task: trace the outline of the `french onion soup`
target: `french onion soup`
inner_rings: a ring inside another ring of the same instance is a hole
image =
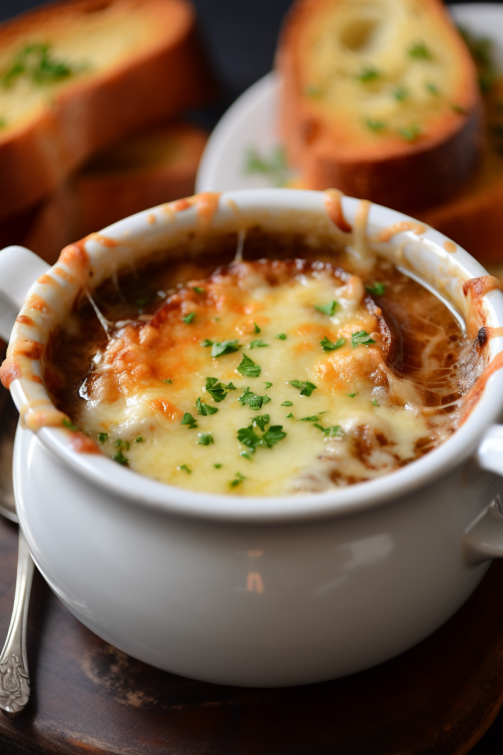
[[[382,256],[376,255],[372,266],[362,266],[353,253],[331,243],[315,245],[283,236],[266,235],[256,229],[246,237],[243,259],[234,260],[235,236],[223,238],[198,261],[156,263],[103,284],[81,304],[49,343],[44,379],[56,406],[70,418],[67,426],[84,434],[105,454],[130,469],[163,482],[197,491],[265,496],[324,490],[362,482],[392,472],[434,449],[455,431],[462,417],[462,400],[483,370],[481,338],[469,337],[458,319],[443,301]]]

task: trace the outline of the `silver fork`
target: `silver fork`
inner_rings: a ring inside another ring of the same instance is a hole
[[[30,694],[30,682],[28,670],[26,647],[26,632],[29,601],[34,568],[34,564],[20,528],[16,584],[12,615],[6,640],[0,656],[0,710],[9,717],[15,717],[22,713],[29,700]],[[18,418],[18,414],[7,391],[0,386],[0,513],[13,522],[19,523],[16,511],[12,479],[13,441]]]

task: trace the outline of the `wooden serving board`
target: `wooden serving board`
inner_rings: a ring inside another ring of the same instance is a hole
[[[287,689],[250,689],[225,687],[196,682],[154,669],[133,659],[100,640],[69,614],[39,575],[35,574],[30,611],[28,651],[33,690],[31,702],[23,717],[13,720],[0,716],[0,751],[1,755],[101,753],[128,755],[383,755],[460,755],[469,751],[495,719],[503,700],[503,563],[494,563],[474,595],[448,623],[418,646],[399,657],[369,671],[327,683]],[[6,635],[13,597],[17,549],[17,527],[0,520],[0,645]],[[503,751],[503,713],[472,752],[477,755]]]

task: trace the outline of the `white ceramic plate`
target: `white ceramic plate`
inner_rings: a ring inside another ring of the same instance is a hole
[[[281,144],[277,128],[277,113],[279,80],[274,71],[261,79],[236,100],[217,125],[208,142],[201,161],[196,184],[196,191],[221,191],[234,189],[270,187],[278,184],[281,174],[270,176],[264,173],[250,172],[246,170],[247,155],[251,149],[268,161]],[[488,36],[494,43],[495,60],[499,69],[503,71],[503,5],[499,4],[450,5],[450,11],[456,24],[463,26],[478,36]]]

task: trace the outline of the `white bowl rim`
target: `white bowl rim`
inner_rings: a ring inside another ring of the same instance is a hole
[[[44,446],[75,471],[99,488],[136,505],[151,507],[172,514],[214,520],[249,522],[291,522],[352,514],[384,505],[422,488],[453,469],[474,454],[480,441],[503,409],[503,370],[498,370],[489,379],[477,403],[462,426],[441,445],[426,455],[391,473],[369,481],[322,492],[269,497],[211,494],[196,492],[159,482],[122,467],[104,456],[72,452],[68,432],[52,427],[44,427],[36,434]],[[219,206],[231,202],[271,209],[296,209],[320,211],[324,207],[325,193],[286,189],[247,189],[225,192],[220,195]],[[444,247],[447,237],[427,226],[420,238],[410,231],[397,234],[393,242],[397,245],[405,241],[426,246],[458,266],[467,279],[489,274],[480,264],[458,245],[455,255],[448,254]],[[147,234],[152,213],[165,211],[166,205],[161,205],[118,222],[100,232],[102,236],[123,241],[125,233]],[[368,224],[375,229],[385,228],[393,223],[414,220],[401,213],[372,203]],[[499,291],[492,291],[484,297],[491,326],[503,326],[503,294]],[[21,377],[11,384],[12,394],[18,409],[26,402],[25,379]],[[344,216],[352,223],[360,200],[344,196],[342,202]],[[103,246],[94,237],[85,244],[91,260],[97,253],[103,253]],[[490,341],[490,361],[503,349],[503,337],[495,337]],[[183,214],[189,223],[197,210],[193,206]],[[37,293],[37,282],[28,293]]]

